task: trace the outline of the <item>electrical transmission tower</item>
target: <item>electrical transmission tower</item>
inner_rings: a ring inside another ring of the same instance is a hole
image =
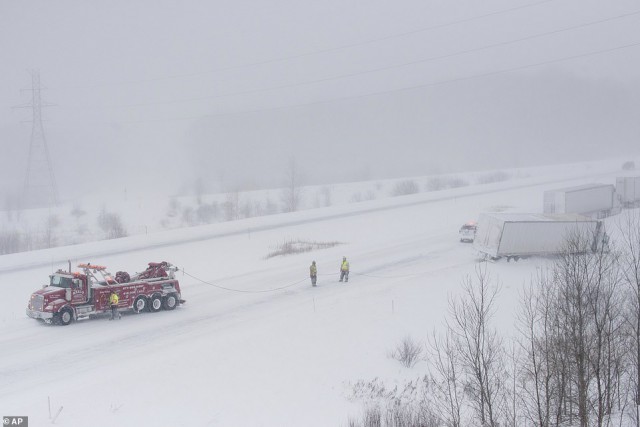
[[[43,107],[52,106],[41,101],[41,88],[39,71],[35,70],[32,73],[32,101],[17,108],[32,108],[32,127],[29,150],[26,176],[25,177],[23,193],[23,207],[44,207],[57,205],[58,201],[57,187],[53,169],[46,141],[42,119],[41,111]]]

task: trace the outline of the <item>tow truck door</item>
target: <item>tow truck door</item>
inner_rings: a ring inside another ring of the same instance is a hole
[[[75,279],[72,279],[72,298],[71,303],[74,305],[86,303],[88,299],[87,281],[79,278]]]

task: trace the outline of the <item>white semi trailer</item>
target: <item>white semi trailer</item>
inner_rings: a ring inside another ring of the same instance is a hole
[[[640,205],[640,176],[635,176],[631,177],[616,177],[616,192],[621,205],[625,207],[635,207]]]
[[[610,184],[587,184],[578,186],[545,191],[544,194],[543,212],[547,214],[558,214],[571,213],[584,215],[598,218],[602,218],[610,215],[614,207],[614,201],[615,187]]]
[[[475,249],[488,258],[495,259],[505,257],[509,260],[538,255],[551,255],[561,253],[566,246],[567,239],[577,233],[581,236],[588,236],[591,240],[591,250],[597,249],[606,239],[601,221],[575,214],[506,213],[486,213],[480,215],[473,245]]]

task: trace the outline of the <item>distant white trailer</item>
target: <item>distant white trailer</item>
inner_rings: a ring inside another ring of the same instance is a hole
[[[614,206],[614,201],[615,187],[610,184],[588,184],[584,185],[547,191],[544,192],[544,199],[543,212],[547,214],[558,214],[571,213],[594,217],[598,218],[602,218],[610,215]]]
[[[616,177],[616,190],[617,196],[622,206],[627,207],[634,207],[640,205],[640,176],[633,177]]]
[[[596,250],[602,242],[606,240],[601,221],[576,214],[505,213],[486,213],[480,215],[473,244],[475,249],[490,258],[495,259],[506,257],[508,261],[513,258],[516,262],[519,258],[538,255],[554,255],[562,252],[566,246],[567,239],[576,233],[593,238],[590,250]]]

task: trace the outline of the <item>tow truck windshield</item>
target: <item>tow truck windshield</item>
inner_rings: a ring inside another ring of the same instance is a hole
[[[72,279],[70,278],[57,275],[51,275],[50,278],[50,286],[54,286],[64,288],[71,288],[72,286]]]

